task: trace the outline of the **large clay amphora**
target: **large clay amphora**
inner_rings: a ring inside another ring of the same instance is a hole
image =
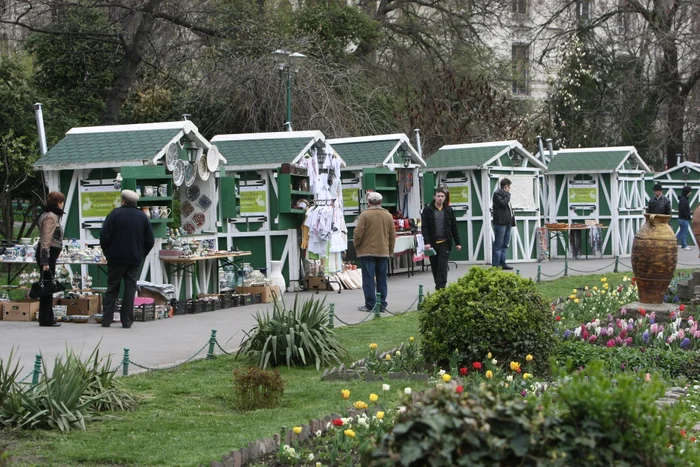
[[[632,248],[632,266],[637,282],[640,302],[649,304],[662,303],[675,270],[677,262],[677,241],[669,222],[671,216],[658,214],[644,214],[646,221],[635,235]]]
[[[700,246],[700,205],[697,206],[693,213],[691,226],[692,232],[696,240],[696,244]]]

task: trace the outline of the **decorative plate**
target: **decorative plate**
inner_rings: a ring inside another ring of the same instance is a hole
[[[207,164],[208,168],[211,172],[215,172],[219,166],[219,158],[220,154],[217,146],[213,145],[208,149],[207,155]]]
[[[197,200],[199,198],[200,194],[200,189],[197,185],[193,185],[189,187],[188,187],[186,191],[186,196],[189,200],[193,202]]]
[[[182,214],[184,217],[188,217],[193,213],[195,209],[193,205],[188,201],[185,201],[185,202],[181,204],[180,210]]]
[[[176,186],[181,186],[185,178],[185,161],[178,159],[175,164],[173,171],[173,181]]]
[[[199,199],[196,204],[204,211],[206,211],[211,207],[212,203],[211,199],[206,195],[202,195]]]
[[[208,169],[207,162],[207,158],[201,155],[197,161],[197,165],[199,177],[204,181],[208,180],[210,173]]]
[[[199,228],[200,228],[205,224],[206,218],[205,214],[200,212],[196,212],[192,217],[192,222]]]
[[[169,171],[174,171],[176,162],[179,158],[179,149],[177,143],[171,143],[166,150],[166,154],[165,158],[166,166]]]
[[[194,224],[190,222],[186,222],[183,226],[183,228],[187,234],[193,234],[196,232],[197,228]]]
[[[192,186],[196,180],[196,168],[193,164],[187,163],[185,167],[185,172],[184,170],[185,178],[185,185],[188,187]]]

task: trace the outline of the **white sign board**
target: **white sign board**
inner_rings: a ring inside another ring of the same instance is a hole
[[[514,209],[521,209],[531,211],[535,211],[538,207],[535,198],[535,179],[533,175],[511,175],[507,177],[511,180],[511,204]]]

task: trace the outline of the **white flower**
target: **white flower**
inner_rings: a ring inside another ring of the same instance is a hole
[[[506,378],[508,382],[512,382],[513,380],[513,375],[508,375],[510,376],[506,376],[508,377]]]
[[[578,337],[580,337],[581,332],[581,328],[579,327],[577,327],[574,332],[574,334]]]
[[[366,428],[370,425],[369,424],[366,418],[358,418],[357,422],[358,426],[363,427],[361,428]]]
[[[389,391],[390,389],[390,385],[388,384],[383,384],[382,386],[382,390],[385,391]]]
[[[322,435],[322,431],[321,430],[317,430],[315,434],[318,438],[319,437]]]
[[[440,375],[438,376],[441,376],[445,374],[446,372],[445,370],[441,369],[438,374]]]
[[[310,453],[308,456],[308,460],[311,461],[313,461],[315,458],[313,453]]]
[[[410,387],[406,387],[404,390],[404,394],[409,395],[413,394],[412,393],[412,389]]]
[[[396,358],[397,357],[400,357],[401,355],[401,353],[398,349],[395,353]]]
[[[399,406],[397,409],[398,412],[401,413],[405,413],[407,409],[405,406]]]
[[[495,359],[492,359],[491,363],[494,365],[497,365],[498,361],[497,363],[497,359],[493,358]]]

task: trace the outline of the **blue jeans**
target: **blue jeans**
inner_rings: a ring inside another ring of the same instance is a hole
[[[494,224],[493,227],[495,237],[492,250],[492,260],[491,265],[495,267],[500,266],[506,266],[506,260],[511,234],[511,225],[498,224]]]
[[[388,264],[389,258],[385,257],[364,256],[366,257],[360,257],[362,271],[363,289],[365,300],[365,306],[369,309],[373,309],[375,305],[377,291],[381,296],[381,308],[386,310],[387,304],[388,287],[387,284]],[[375,291],[375,276],[376,278],[376,293]]]
[[[678,219],[679,226],[679,230],[676,236],[677,239],[680,240],[682,249],[687,247],[687,242],[686,240],[689,229],[689,221],[684,219]]]

